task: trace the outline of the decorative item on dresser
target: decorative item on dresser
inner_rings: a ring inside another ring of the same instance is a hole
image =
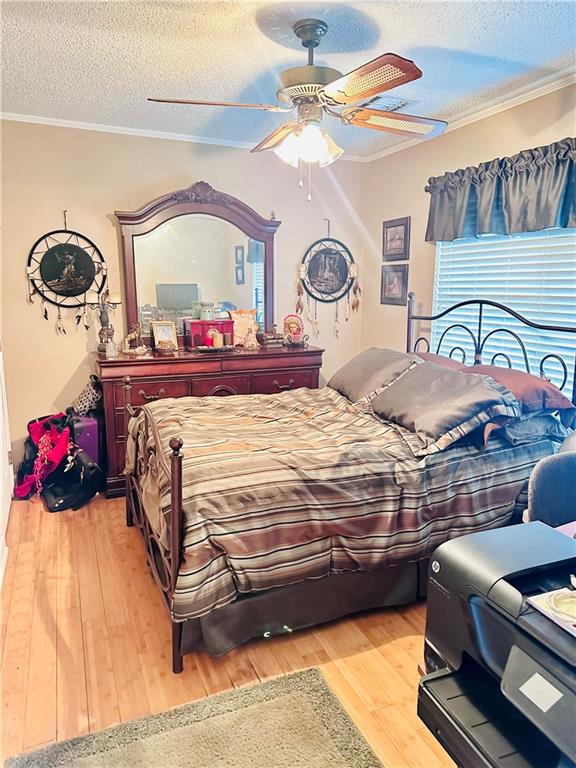
[[[125,456],[125,438],[123,402],[123,378],[129,376],[132,388],[132,405],[137,406],[162,398],[188,396],[219,396],[276,393],[301,387],[318,388],[323,349],[313,348],[263,347],[252,351],[236,350],[222,351],[217,349],[209,355],[199,353],[179,351],[174,357],[168,358],[150,354],[141,358],[122,354],[116,359],[108,359],[103,355],[97,355],[96,369],[102,381],[106,432],[107,462],[106,493],[108,497],[125,495],[125,479],[123,475]]]

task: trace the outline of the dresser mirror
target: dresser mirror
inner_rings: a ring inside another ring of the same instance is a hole
[[[182,336],[182,318],[210,319],[228,316],[226,311],[234,309],[255,309],[257,321],[262,331],[270,329],[274,322],[273,305],[274,234],[280,222],[262,217],[240,200],[215,190],[205,182],[198,182],[189,188],[166,195],[133,212],[116,212],[122,235],[126,309],[129,328],[139,323],[145,341],[149,340],[151,320],[173,320]]]

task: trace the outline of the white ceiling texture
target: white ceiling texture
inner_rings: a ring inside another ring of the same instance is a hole
[[[291,116],[255,111],[148,103],[147,96],[276,103],[277,73],[286,68],[306,64],[306,52],[291,31],[295,21],[310,17],[323,18],[330,27],[316,54],[316,62],[347,72],[382,53],[394,52],[413,60],[424,73],[421,79],[392,90],[386,95],[408,103],[402,111],[462,124],[485,112],[570,82],[575,63],[576,2],[484,2],[438,2],[430,0],[343,3],[273,2],[70,2],[2,2],[2,108],[3,116],[73,122],[136,132],[152,132],[231,146],[252,146]],[[325,126],[350,158],[367,160],[406,144],[405,138],[340,124],[328,117]]]

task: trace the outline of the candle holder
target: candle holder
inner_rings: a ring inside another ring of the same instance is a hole
[[[114,329],[110,321],[109,310],[113,310],[121,304],[121,300],[120,296],[114,295],[110,295],[108,287],[100,294],[98,303],[94,303],[90,304],[91,309],[98,311],[99,316],[100,328],[98,333],[99,343],[97,348],[99,352],[106,353],[106,348],[108,343],[113,342]]]

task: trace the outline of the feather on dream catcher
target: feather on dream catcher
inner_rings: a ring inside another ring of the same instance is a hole
[[[62,308],[75,309],[76,326],[83,322],[85,329],[89,328],[87,309],[93,302],[88,300],[88,293],[100,295],[106,284],[107,266],[100,251],[94,243],[80,233],[67,229],[66,218],[66,211],[64,211],[64,229],[48,232],[35,242],[29,253],[26,270],[28,285],[28,302],[34,304],[34,296],[38,295],[41,300],[42,313],[45,320],[49,321],[48,304],[57,307],[56,330],[58,334],[66,334],[62,316]]]
[[[300,264],[297,291],[296,314],[304,314],[309,323],[314,337],[319,336],[318,319],[318,303],[335,303],[334,334],[338,339],[340,328],[340,313],[339,304],[341,300],[345,301],[344,318],[347,323],[352,312],[359,310],[361,291],[358,280],[358,268],[348,247],[340,241],[330,237],[330,221],[326,219],[328,223],[328,236],[312,243],[307,249]]]

